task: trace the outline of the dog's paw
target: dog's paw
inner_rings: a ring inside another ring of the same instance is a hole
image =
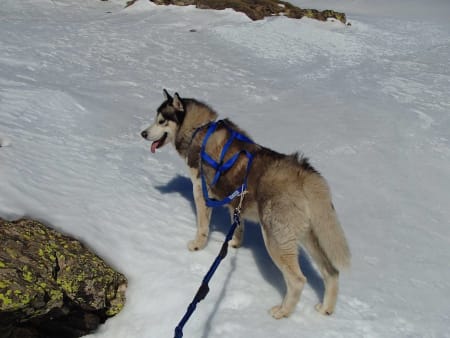
[[[315,307],[316,311],[324,315],[331,315],[333,313],[334,309],[329,308],[325,307],[322,303],[318,303]]]
[[[206,244],[206,241],[191,240],[192,241],[189,241],[187,246],[189,251],[196,251],[200,250],[204,248]]]
[[[283,317],[288,317],[290,314],[290,312],[285,309],[282,305],[278,305],[271,308],[270,313],[271,314],[273,318],[278,319],[285,318]]]

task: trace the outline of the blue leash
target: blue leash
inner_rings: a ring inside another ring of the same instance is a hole
[[[247,188],[247,179],[253,158],[252,154],[246,150],[239,151],[224,163],[224,159],[230,147],[234,140],[249,143],[254,142],[246,136],[232,129],[224,123],[231,135],[222,150],[219,161],[214,160],[206,151],[206,145],[210,136],[216,131],[218,124],[225,122],[221,121],[210,123],[201,147],[201,155],[200,172],[202,183],[202,188],[205,202],[208,207],[215,207],[224,205],[229,203],[236,197],[241,196],[239,207],[235,208],[233,216],[233,222],[219,253],[206,274],[197,292],[192,301],[189,305],[185,314],[176,327],[174,338],[183,338],[183,328],[195,310],[198,303],[205,298],[209,291],[208,283],[212,277],[222,260],[226,257],[228,250],[228,243],[231,240],[236,229],[240,224],[240,214],[242,201]],[[228,196],[221,200],[216,200],[209,197],[206,180],[203,173],[203,162],[205,162],[216,170],[211,186],[215,185],[221,176],[233,166],[241,154],[245,154],[248,160],[245,177],[242,186],[238,188]],[[193,139],[200,129],[200,128],[194,132]]]
[[[221,262],[226,256],[228,251],[228,242],[231,240],[237,226],[240,225],[240,211],[237,209],[235,209],[234,214],[234,221],[229,231],[218,255],[211,266],[204,278],[197,292],[192,301],[189,305],[185,314],[175,329],[175,333],[174,338],[183,338],[183,328],[186,323],[189,319],[195,310],[198,303],[205,298],[209,291],[210,290],[208,284],[214,273]]]

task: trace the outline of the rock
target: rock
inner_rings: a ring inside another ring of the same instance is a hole
[[[124,306],[127,281],[123,275],[115,271],[78,241],[55,231],[35,220],[25,219],[11,222],[0,219],[0,337],[10,338],[65,337],[63,338],[79,337],[93,331],[108,318],[118,313]]]
[[[323,21],[333,18],[338,20],[345,24],[346,22],[346,15],[343,13],[337,12],[330,10],[319,11],[314,9],[302,9],[287,2],[278,0],[149,0],[156,4],[161,5],[177,5],[181,6],[194,5],[198,8],[207,9],[213,9],[222,10],[230,7],[236,11],[245,13],[250,18],[253,20],[259,20],[269,16],[276,16],[283,15],[292,18],[299,19],[306,16],[306,17]]]

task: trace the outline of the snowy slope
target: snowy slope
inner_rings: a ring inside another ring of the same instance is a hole
[[[344,1],[293,1],[299,5],[345,10],[352,25],[274,18],[254,23],[235,11],[203,11],[192,8],[158,7],[144,1],[124,10],[121,1],[39,0],[3,0],[0,9],[0,166],[0,217],[14,219],[25,215],[41,219],[84,241],[129,277],[128,301],[124,311],[106,323],[93,337],[123,338],[170,337],[218,250],[230,223],[225,210],[215,210],[209,244],[203,252],[189,253],[185,245],[195,232],[195,220],[190,183],[183,162],[169,146],[153,156],[138,132],[151,121],[165,88],[209,102],[224,117],[231,117],[261,143],[284,153],[302,150],[330,182],[336,207],[353,251],[352,271],[342,274],[340,297],[335,315],[325,318],[313,310],[323,291],[320,279],[306,257],[301,262],[309,281],[296,312],[289,319],[274,321],[266,311],[281,300],[284,289],[282,278],[265,251],[257,224],[248,225],[243,249],[231,250],[211,282],[211,291],[186,326],[185,337],[448,337],[450,285],[450,137],[450,31],[448,2],[444,0],[395,2],[362,0]],[[420,16],[427,7],[434,12]]]

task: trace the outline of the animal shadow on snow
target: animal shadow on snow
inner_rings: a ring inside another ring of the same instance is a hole
[[[247,248],[251,251],[257,266],[263,278],[279,291],[281,298],[285,293],[285,284],[281,273],[272,261],[266,250],[261,232],[259,224],[246,221],[245,226],[244,240],[241,248]],[[154,187],[162,193],[178,193],[191,202],[191,207],[195,215],[195,206],[192,189],[192,184],[189,178],[178,175],[165,185]],[[301,251],[299,260],[302,272],[306,276],[308,283],[314,291],[320,300],[323,298],[324,290],[323,282],[320,276],[311,263],[304,250]],[[218,231],[224,234],[224,241],[231,225],[231,221],[228,208],[215,208],[212,213],[210,231]],[[230,249],[232,264],[231,272],[235,271],[235,257]],[[195,222],[192,226],[192,233],[190,237],[186,238],[186,242],[194,237],[196,229]],[[225,295],[225,290],[226,284],[223,284],[224,288],[221,294],[220,301]],[[210,319],[211,320],[218,307],[217,305]],[[227,279],[231,278],[228,275]]]

